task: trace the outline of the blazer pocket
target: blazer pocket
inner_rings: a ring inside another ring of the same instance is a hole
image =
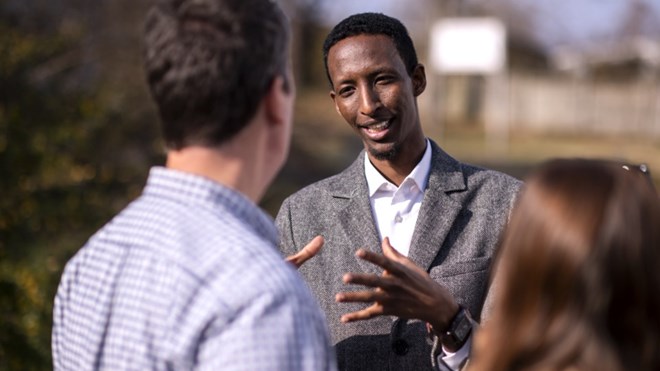
[[[481,313],[484,301],[489,284],[490,270],[492,259],[488,257],[482,257],[473,259],[441,264],[431,269],[430,274],[431,278],[445,287],[451,292],[457,302],[469,309],[470,313],[477,319],[481,318]]]
[[[491,257],[481,257],[468,260],[442,264],[431,268],[430,273],[431,277],[437,277],[437,278],[458,276],[466,274],[472,274],[478,272],[489,270],[492,259]]]

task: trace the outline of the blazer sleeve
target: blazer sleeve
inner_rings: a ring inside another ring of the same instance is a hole
[[[275,220],[279,233],[279,242],[278,246],[280,251],[283,255],[285,257],[295,254],[298,250],[296,247],[293,234],[291,216],[291,198],[289,197],[283,201],[282,205],[279,210]]]

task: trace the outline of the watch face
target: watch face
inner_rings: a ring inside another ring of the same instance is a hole
[[[445,334],[443,338],[443,342],[457,346],[462,345],[468,337],[472,329],[472,325],[470,320],[469,315],[466,310],[462,309],[458,314],[451,324],[449,330]]]
[[[470,331],[472,326],[469,320],[466,316],[463,316],[455,331],[454,331],[456,338],[462,341],[466,338]]]

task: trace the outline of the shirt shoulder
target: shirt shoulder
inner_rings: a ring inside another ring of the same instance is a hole
[[[305,318],[323,319],[311,295],[295,270],[283,261],[272,241],[257,233],[242,219],[233,217],[230,210],[197,207],[140,197],[94,235],[82,249],[67,263],[56,298],[53,334],[53,354],[62,365],[91,365],[102,348],[110,349],[103,361],[122,369],[121,362],[147,365],[147,358],[181,352],[179,361],[184,362],[195,350],[195,344],[211,323],[228,325],[242,312],[246,318],[257,318],[260,307],[304,313]],[[67,359],[74,353],[85,355],[79,360]],[[135,358],[128,357],[124,351],[128,346]]]

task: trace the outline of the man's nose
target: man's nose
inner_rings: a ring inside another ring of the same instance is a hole
[[[372,116],[382,104],[381,103],[379,95],[372,88],[368,87],[364,87],[361,91],[360,102],[360,113],[367,116]]]

